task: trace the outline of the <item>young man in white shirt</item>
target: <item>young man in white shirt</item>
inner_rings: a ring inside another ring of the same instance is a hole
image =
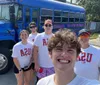
[[[51,60],[48,53],[48,49],[47,45],[48,43],[48,39],[50,39],[53,35],[52,31],[53,27],[52,20],[48,19],[46,20],[45,20],[44,24],[43,28],[44,26],[44,32],[39,34],[35,39],[34,43],[34,47],[33,54],[35,65],[35,69],[37,72],[37,77],[40,79],[44,77],[54,73],[54,68]]]
[[[36,23],[35,22],[31,22],[29,25],[29,28],[31,32],[29,35],[28,40],[30,42],[33,44],[34,41],[36,36],[38,35]]]
[[[80,49],[80,45],[74,33],[69,30],[64,30],[56,32],[54,36],[52,36],[52,37],[48,42],[48,47],[50,58],[52,59],[53,65],[54,63],[55,74],[53,74],[47,77],[43,78],[42,79],[38,81],[37,85],[100,85],[99,81],[95,80],[90,80],[83,77],[79,76],[74,73],[74,67],[76,60],[76,59],[79,54],[81,50]]]
[[[29,35],[28,40],[27,38],[28,42],[29,42],[33,44],[36,36],[40,33],[37,32],[37,27],[35,22],[31,22],[29,25],[29,29],[31,32]],[[34,63],[33,56],[31,60],[32,61],[32,65],[31,74],[31,84],[32,84],[36,83],[34,82],[35,80],[35,76]]]
[[[89,32],[85,29],[83,29],[79,31],[79,38],[78,38],[81,45],[81,52],[77,59],[77,61],[75,65],[75,73],[81,76],[91,79],[95,79],[99,80],[99,76],[100,72],[99,70],[100,66],[100,50],[95,47],[94,46],[89,44],[90,32]]]

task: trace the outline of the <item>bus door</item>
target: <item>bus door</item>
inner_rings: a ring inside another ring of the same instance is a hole
[[[24,28],[27,29],[29,24],[31,21],[31,12],[29,7],[25,6],[24,6],[23,10],[24,8],[24,15],[23,13],[24,19]]]
[[[31,9],[31,13],[32,17],[31,15],[31,21],[34,21],[36,24],[38,28],[39,31],[39,29],[40,25],[39,27],[40,19],[39,8],[33,8]]]
[[[24,9],[23,11],[23,6],[20,5],[18,8],[17,16],[16,25],[18,29],[17,30],[17,34],[15,35],[18,35],[18,37],[15,39],[18,39],[17,41],[19,41],[19,36],[20,31],[23,29],[24,29],[23,17],[23,13]]]

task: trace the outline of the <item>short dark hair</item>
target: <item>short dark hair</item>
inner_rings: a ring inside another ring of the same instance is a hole
[[[60,42],[62,47],[64,43],[65,43],[72,48],[75,48],[77,52],[77,54],[78,56],[81,51],[80,47],[81,49],[80,43],[79,43],[77,38],[73,32],[71,30],[67,29],[63,29],[58,31],[54,34],[55,35],[51,37],[48,42],[48,51],[51,52],[52,52],[53,49],[56,48],[56,47]]]
[[[35,25],[36,27],[36,23],[34,22],[30,22],[29,27],[32,25]]]

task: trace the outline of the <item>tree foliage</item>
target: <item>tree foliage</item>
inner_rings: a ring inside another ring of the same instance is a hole
[[[100,21],[100,0],[77,0],[77,1],[79,5],[84,7],[86,10],[86,16],[88,21]]]

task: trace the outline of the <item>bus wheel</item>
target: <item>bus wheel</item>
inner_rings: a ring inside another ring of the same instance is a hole
[[[8,72],[12,66],[14,64],[12,64],[11,51],[10,53],[9,49],[5,48],[0,48],[0,74],[3,74]]]

